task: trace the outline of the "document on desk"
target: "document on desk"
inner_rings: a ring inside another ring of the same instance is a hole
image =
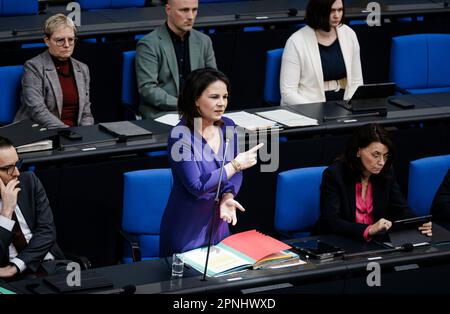
[[[180,121],[179,116],[178,114],[170,113],[171,114],[167,114],[155,119],[154,120],[161,123],[173,126],[176,126],[179,122]]]
[[[117,121],[119,122],[115,122],[101,123],[100,122],[99,127],[113,134],[113,135],[120,136],[130,137],[139,136],[150,135],[153,133],[129,121]]]
[[[287,110],[283,109],[278,109],[276,110],[272,110],[261,112],[257,112],[256,114],[265,118],[275,121],[288,127],[300,127],[307,126],[318,125],[318,120],[310,118],[306,116],[291,112]]]
[[[288,261],[298,260],[299,256],[295,253],[288,250],[290,246],[271,237],[263,234],[255,230],[251,230],[232,235],[226,238],[216,245],[211,246],[207,272],[207,276],[214,276],[228,274],[248,268],[259,269],[284,264]],[[182,253],[186,263],[198,271],[203,273],[205,266],[207,251],[207,247],[202,247]]]
[[[42,140],[44,141],[40,141],[28,144],[22,145],[16,147],[17,153],[33,152],[53,149],[53,141],[51,140]]]
[[[248,130],[252,130],[265,129],[271,128],[277,126],[277,122],[263,118],[254,114],[249,113],[244,111],[238,111],[240,112],[235,112],[224,114],[224,116],[234,121],[236,125],[240,126]]]

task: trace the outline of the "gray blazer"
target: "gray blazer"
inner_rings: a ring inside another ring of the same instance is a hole
[[[139,110],[144,117],[149,118],[153,118],[165,111],[175,111],[177,108],[177,99],[179,91],[179,77],[178,66],[175,52],[171,38],[165,23],[164,25],[156,29],[138,42],[136,56],[136,73],[138,88],[140,96],[140,103]],[[208,67],[217,68],[211,40],[208,36],[192,29],[189,39],[189,49],[191,69],[194,70],[200,68]]]
[[[17,257],[23,261],[32,272],[36,272],[41,264],[43,259],[48,252],[51,252],[56,259],[63,259],[64,255],[56,243],[56,232],[51,209],[44,189],[41,183],[33,172],[22,172],[19,178],[21,190],[18,195],[17,203],[33,235],[27,246]],[[0,267],[5,266],[9,261],[9,246],[12,242],[13,236],[12,232],[4,228],[0,227]]]
[[[24,73],[22,79],[21,106],[15,116],[15,122],[28,118],[47,128],[67,127],[60,119],[63,103],[63,96],[56,69],[48,51],[45,52],[27,61],[24,66]],[[74,70],[74,74],[78,90],[79,100],[79,113],[77,121],[78,125],[92,125],[94,122],[90,109],[89,86],[90,82],[89,69],[86,65],[72,58],[71,59]]]

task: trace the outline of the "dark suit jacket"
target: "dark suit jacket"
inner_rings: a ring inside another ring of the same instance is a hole
[[[450,169],[446,175],[437,192],[434,198],[431,209],[431,214],[433,215],[433,219],[450,221]]]
[[[324,171],[322,181],[321,188],[320,203],[321,215],[314,233],[331,233],[354,236],[363,239],[364,232],[368,225],[356,223],[356,205],[355,178],[343,162],[339,161],[334,163]],[[403,197],[391,171],[391,175],[386,180],[378,176],[372,176],[371,180],[373,196],[373,214],[375,223],[382,217],[391,221],[413,217],[414,215]]]
[[[23,261],[32,272],[36,272],[47,252],[51,252],[57,259],[63,259],[64,257],[62,252],[56,243],[56,233],[51,209],[44,189],[41,183],[33,172],[22,172],[19,178],[21,190],[18,195],[18,205],[33,235],[28,245],[17,257]],[[12,232],[0,227],[0,266],[5,266],[9,261],[9,245],[11,244],[13,236]]]

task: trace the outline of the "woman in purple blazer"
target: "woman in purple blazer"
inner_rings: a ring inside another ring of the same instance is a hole
[[[178,109],[181,119],[180,123],[172,129],[168,139],[168,147],[169,161],[174,181],[172,190],[161,222],[160,239],[160,257],[168,256],[207,245],[210,225],[214,223],[213,243],[219,242],[229,235],[228,223],[237,224],[236,209],[245,210],[235,199],[242,182],[242,171],[256,164],[257,150],[263,145],[261,144],[243,153],[238,153],[238,141],[234,122],[222,116],[228,104],[229,81],[223,73],[211,68],[204,68],[192,72],[186,79],[184,86],[178,99]],[[219,208],[214,209],[214,217],[211,209],[216,206],[214,201],[219,179],[221,183],[219,198]],[[221,178],[219,173],[225,150],[225,165]]]

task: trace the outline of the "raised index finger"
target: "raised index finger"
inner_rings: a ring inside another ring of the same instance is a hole
[[[263,144],[265,143],[261,143],[257,145],[250,149],[249,152],[254,152],[258,150],[265,145]]]

